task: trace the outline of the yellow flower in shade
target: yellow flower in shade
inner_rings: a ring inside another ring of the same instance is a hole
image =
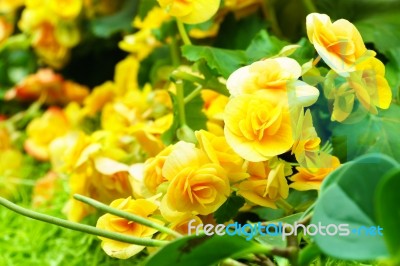
[[[119,96],[123,96],[129,91],[138,90],[138,83],[137,79],[139,68],[139,60],[132,56],[128,56],[122,60],[116,65],[114,78],[116,87],[116,94]]]
[[[50,8],[52,12],[58,16],[64,19],[69,19],[71,20],[76,18],[80,13],[83,5],[82,0],[50,0],[47,4]]]
[[[163,9],[167,11],[167,13],[183,22],[187,24],[196,24],[204,22],[211,18],[218,10],[220,4],[220,0],[158,0],[158,2]]]
[[[28,137],[24,144],[24,147],[27,153],[39,160],[45,161],[49,159],[49,147],[50,143],[58,137],[65,135],[70,129],[69,121],[62,110],[57,107],[50,107],[42,116],[31,121],[28,126],[26,130]]]
[[[12,33],[13,29],[13,24],[9,22],[5,16],[0,15],[0,46],[4,40],[5,41]]]
[[[21,178],[22,173],[21,169],[23,169],[23,155],[19,150],[11,148],[11,147],[4,149],[1,148],[2,144],[0,141],[0,196],[5,197],[9,197],[15,195],[18,189],[15,180]]]
[[[278,200],[287,198],[289,191],[289,187],[285,176],[290,175],[291,171],[290,165],[283,161],[275,158],[267,162],[250,162],[248,166],[248,172],[251,176],[249,178],[237,185],[238,191],[237,193],[252,203],[258,205],[272,208],[276,208],[275,202]]]
[[[151,193],[156,194],[158,186],[168,180],[163,176],[162,171],[162,169],[164,165],[166,159],[171,152],[173,148],[173,146],[168,146],[158,154],[154,157],[147,159],[144,164],[144,183],[147,188]]]
[[[337,73],[344,76],[348,76],[348,72],[354,71],[359,61],[365,56],[374,56],[374,51],[368,51],[368,53],[362,38],[355,26],[347,20],[343,19],[338,20],[332,23],[328,15],[323,14],[313,13],[308,15],[306,19],[307,33],[309,39],[318,53],[327,65]]]
[[[11,138],[9,133],[7,129],[0,123],[0,151],[3,150],[7,150],[5,149],[11,148]],[[1,123],[1,118],[0,121]]]
[[[312,118],[310,110],[306,110],[305,115],[302,109],[296,127],[295,135],[294,139],[295,139],[292,149],[292,154],[295,154],[296,159],[300,164],[305,165],[311,165],[312,161],[315,161],[315,157],[316,153],[319,149],[321,140],[318,136],[313,124]]]
[[[39,207],[47,203],[51,202],[55,194],[57,187],[57,185],[59,180],[59,176],[54,172],[53,171],[49,171],[46,175],[38,179],[35,184],[33,191],[32,200],[32,205],[35,207]]]
[[[93,116],[103,108],[106,104],[106,103],[110,102],[114,99],[115,93],[116,87],[115,89],[115,84],[109,81],[108,81],[96,87],[92,90],[91,94],[86,97],[84,101],[83,113],[86,115]]]
[[[316,189],[317,190],[319,189],[322,182],[327,175],[338,167],[339,167],[340,163],[338,158],[327,153],[321,152],[319,156],[319,163],[318,167],[305,167],[301,166],[295,168],[298,172],[289,179],[293,182],[290,187],[300,191]]]
[[[194,132],[199,143],[200,149],[203,150],[211,162],[221,165],[227,172],[228,177],[231,182],[236,182],[243,179],[247,178],[248,174],[245,172],[244,161],[241,157],[234,152],[232,148],[228,145],[224,136],[218,136],[203,130]]]
[[[163,207],[174,211],[180,212],[206,215],[215,211],[225,202],[230,193],[229,181],[227,177],[226,172],[220,165],[210,162],[206,155],[201,150],[196,148],[193,144],[184,142],[178,142],[171,153],[165,161],[162,171],[162,175],[170,182],[168,186],[167,191],[162,201],[161,212]]]
[[[209,119],[214,121],[223,124],[224,109],[229,100],[228,96],[223,95],[211,90],[206,89],[201,91],[201,95],[204,102],[204,112]]]
[[[262,0],[225,0],[224,2],[224,6],[231,11],[233,11],[237,19],[248,16],[250,14],[255,12],[259,9],[262,4]]]
[[[264,94],[268,95],[274,101],[281,102],[286,105],[295,106],[299,105],[304,107],[312,105],[318,99],[319,93],[318,89],[298,80],[301,75],[301,66],[293,59],[286,57],[279,57],[277,58],[267,59],[259,61],[247,66],[242,67],[238,69],[230,75],[227,81],[227,87],[231,95],[235,97],[244,94],[251,94],[262,91]]]
[[[229,101],[225,110],[225,129],[224,129],[226,140],[233,150],[243,158],[249,161],[255,162],[267,160],[275,156],[283,153],[289,150],[293,144],[293,132],[289,110],[262,93],[255,95],[244,94],[236,97]]]
[[[89,93],[89,89],[84,86],[68,80],[65,80],[61,75],[57,74],[51,69],[45,68],[47,69],[41,69],[36,73],[28,76],[21,82],[12,89],[8,91],[6,95],[7,99],[13,99],[15,98],[20,100],[31,101],[37,100],[41,97],[43,97],[44,101],[49,104],[66,104],[74,100],[80,104]]]
[[[134,237],[146,238],[150,239],[158,230],[151,228],[142,225],[111,214],[105,214],[98,219],[96,227],[100,229],[108,230],[109,231],[123,234]],[[156,204],[148,200],[142,199],[133,200],[129,197],[125,199],[118,199],[112,202],[109,206],[117,209],[143,217],[155,223],[164,224],[160,221],[150,216],[159,208]],[[109,239],[103,237],[99,237],[102,241],[101,247],[109,256],[121,259],[127,259],[137,254],[146,247],[133,244],[125,243]]]
[[[390,105],[392,98],[392,92],[390,87],[385,77],[385,67],[383,63],[379,60],[375,58],[371,58],[366,60],[357,66],[357,71],[351,73],[348,79],[349,85],[354,91],[357,98],[364,107],[365,109],[374,114],[378,113],[376,107],[383,109],[388,109]]]

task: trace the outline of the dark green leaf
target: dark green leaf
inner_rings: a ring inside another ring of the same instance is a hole
[[[394,259],[396,264],[400,264],[400,232],[399,228],[400,214],[399,201],[400,203],[400,195],[399,191],[400,185],[400,167],[394,169],[386,174],[379,183],[376,191],[375,200],[376,211],[377,219],[379,223],[384,229],[384,239],[387,245],[389,251]]]
[[[94,35],[103,38],[107,38],[117,32],[122,31],[130,31],[132,28],[132,21],[137,11],[139,1],[125,0],[124,4],[121,8],[120,11],[112,15],[92,20],[91,25],[91,29]]]
[[[228,78],[230,74],[247,63],[247,58],[244,51],[236,50],[230,50],[205,46],[186,45],[182,47],[182,55],[190,61],[195,62],[204,58],[209,67],[216,70],[219,74],[226,78]]]
[[[239,209],[245,204],[245,200],[243,197],[232,194],[225,202],[222,206],[220,206],[218,210],[214,213],[214,217],[217,223],[221,224],[226,222],[230,220],[236,216],[238,212]]]
[[[333,257],[343,259],[365,260],[374,259],[378,257],[383,257],[388,255],[382,236],[377,234],[377,226],[379,226],[375,217],[374,202],[374,197],[376,186],[382,178],[385,173],[394,167],[398,167],[398,163],[388,156],[380,154],[368,154],[357,159],[346,167],[341,168],[342,173],[333,183],[329,185],[321,195],[316,204],[313,217],[311,223],[317,225],[320,223],[324,226],[334,224],[339,229],[337,233],[333,235],[328,235],[316,234],[314,238],[317,244],[324,253]],[[370,235],[366,232],[370,227],[375,227],[375,235]],[[348,231],[340,230],[339,224],[347,224]],[[341,231],[345,235],[340,235]]]
[[[226,235],[220,236],[216,235],[211,237],[203,236],[198,236],[192,235],[181,238],[169,244],[149,258],[145,265],[150,266],[168,266],[172,265],[177,266],[206,266],[213,265],[226,258],[231,257],[235,258],[254,253],[261,252],[266,252],[269,248],[252,241],[246,241],[245,238],[238,236],[231,236],[224,234]]]

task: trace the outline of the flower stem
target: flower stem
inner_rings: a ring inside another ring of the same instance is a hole
[[[181,37],[184,44],[186,45],[190,45],[192,44],[188,35],[185,28],[183,23],[179,20],[176,20],[179,33]]]
[[[284,210],[286,214],[292,214],[294,210],[293,206],[283,199],[281,198],[277,200],[276,203],[278,207]]]
[[[56,225],[73,230],[107,238],[114,240],[137,245],[146,246],[161,246],[165,245],[170,242],[168,241],[140,238],[112,232],[87,225],[69,221],[48,215],[40,213],[24,208],[13,203],[1,197],[0,198],[0,204],[9,209],[17,213],[30,218],[44,222]]]
[[[176,86],[176,95],[178,108],[178,112],[180,125],[181,127],[185,125],[186,125],[186,117],[185,110],[184,93],[183,82],[182,80],[178,80],[175,82]]]
[[[89,205],[90,205],[95,208],[106,212],[126,219],[130,221],[133,221],[146,226],[159,230],[159,231],[170,235],[176,237],[181,237],[182,235],[177,232],[173,230],[156,223],[153,222],[147,219],[137,215],[130,213],[125,212],[111,207],[95,200],[75,193],[74,198]]]
[[[198,85],[191,93],[184,98],[184,103],[186,104],[195,98],[201,91],[203,87],[200,85]]]

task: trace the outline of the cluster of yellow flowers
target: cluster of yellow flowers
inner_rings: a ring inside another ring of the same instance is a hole
[[[277,208],[277,202],[288,197],[290,188],[301,190],[319,189],[321,183],[328,174],[340,165],[339,160],[320,147],[321,141],[314,127],[310,108],[321,94],[317,88],[306,83],[302,78],[317,62],[313,60],[302,66],[285,50],[277,56],[261,60],[240,68],[233,72],[225,82],[231,97],[221,95],[213,91],[203,90],[204,112],[208,119],[206,130],[195,131],[195,143],[182,141],[166,146],[161,140],[161,135],[169,129],[173,122],[173,107],[169,94],[177,92],[174,84],[168,81],[155,85],[146,84],[142,89],[138,83],[139,63],[161,44],[152,31],[173,16],[184,23],[195,24],[208,20],[217,12],[220,4],[220,0],[158,0],[161,7],[153,8],[143,20],[136,18],[132,24],[139,31],[124,38],[119,47],[130,54],[116,66],[114,79],[94,88],[90,93],[87,88],[63,79],[49,70],[42,70],[29,77],[10,92],[11,97],[38,99],[50,105],[59,103],[65,107],[49,107],[43,115],[32,120],[27,128],[27,139],[24,144],[26,151],[38,160],[51,161],[53,173],[68,177],[71,195],[78,193],[109,204],[115,208],[144,217],[186,235],[187,222],[195,218],[196,223],[214,222],[212,216],[233,193],[246,199],[246,207],[258,206]],[[311,14],[307,18],[307,33],[318,54],[332,70],[328,75],[324,86],[326,98],[334,100],[332,120],[343,121],[351,114],[355,98],[370,112],[377,113],[376,107],[387,108],[391,100],[391,91],[384,77],[384,67],[372,51],[366,49],[359,33],[349,21],[341,20],[332,23],[327,15]],[[76,22],[84,3],[80,0],[47,0],[45,5],[38,1],[26,1],[19,28],[33,35],[33,46],[44,60],[55,67],[62,65],[70,48],[77,44],[80,37]],[[110,214],[99,217],[96,227],[143,238],[167,238],[155,230]],[[127,258],[139,253],[144,247],[102,238],[102,248],[112,257]],[[94,210],[71,198],[65,209],[70,220],[79,221]],[[228,1],[224,4],[232,10],[235,5],[241,6],[234,11],[250,12],[260,1]],[[0,127],[0,154],[8,150],[5,133]],[[94,130],[83,130],[85,123],[92,121],[100,123]],[[332,80],[339,75],[344,81],[338,89]],[[289,162],[281,158],[284,153],[298,162]],[[0,41],[9,33],[0,31]],[[291,166],[297,165],[295,172]]]
[[[64,66],[69,59],[71,50],[74,47],[81,41],[81,26],[83,18],[88,17],[100,16],[114,12],[120,7],[120,0],[113,1],[107,0],[101,0],[94,3],[90,0],[2,0],[0,4],[0,44],[8,38],[14,31],[14,26],[18,10],[23,7],[20,19],[17,23],[19,30],[28,37],[31,45],[41,60],[46,64],[54,68],[58,69]]]
[[[344,19],[337,20],[333,24],[327,15],[314,13],[307,16],[307,33],[309,39],[322,59],[333,70],[328,76],[325,88],[325,94],[327,98],[334,101],[332,116],[332,120],[342,122],[350,115],[353,109],[355,99],[358,99],[362,106],[368,111],[375,114],[377,113],[377,107],[384,109],[388,109],[392,98],[392,92],[385,78],[385,69],[383,63],[375,57],[376,53],[371,50],[367,50],[360,34],[354,25]],[[337,88],[332,81],[338,75],[344,77],[345,81]]]

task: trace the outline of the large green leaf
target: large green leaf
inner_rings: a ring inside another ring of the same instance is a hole
[[[322,251],[330,256],[342,259],[367,260],[388,256],[388,252],[384,242],[383,237],[377,234],[379,224],[375,217],[374,200],[375,190],[377,185],[387,171],[391,169],[399,166],[399,164],[391,158],[385,155],[379,154],[368,154],[357,159],[351,164],[345,167],[340,168],[340,176],[329,185],[321,195],[316,204],[313,217],[311,223],[316,225],[320,223],[324,226],[334,224],[339,230],[337,234],[331,235],[316,234],[314,238],[317,244]],[[370,235],[366,232],[371,227],[375,228],[375,235]],[[342,231],[338,226],[342,224]],[[348,231],[344,230],[346,226]],[[340,235],[341,231],[344,235]]]
[[[121,31],[130,31],[132,28],[132,21],[137,11],[139,1],[125,0],[124,4],[121,8],[120,11],[112,15],[99,18],[92,20],[90,25],[92,33],[96,36],[104,38],[108,38],[115,33]]]
[[[248,58],[248,64],[258,60],[278,54],[281,49],[289,43],[280,40],[274,36],[270,36],[265,30],[262,30],[254,37],[250,44],[246,49],[245,53]]]
[[[400,167],[394,169],[386,174],[379,183],[377,189],[375,198],[376,210],[377,219],[379,223],[384,229],[384,239],[387,245],[388,249],[395,261],[396,265],[400,264],[400,232],[399,228],[400,214],[400,209],[399,205],[400,199],[400,195],[399,191],[400,185]]]
[[[195,62],[200,60],[204,58],[209,67],[216,70],[219,74],[226,78],[228,78],[230,74],[247,63],[247,58],[245,52],[240,50],[230,50],[205,46],[186,45],[182,47],[182,54],[190,61]]]
[[[226,235],[220,236],[216,235],[211,237],[203,236],[198,236],[192,235],[181,238],[167,245],[148,259],[146,266],[168,266],[172,265],[177,266],[204,266],[215,265],[220,261],[228,257],[235,258],[241,257],[248,254],[265,252],[270,248],[251,241],[246,241],[245,238],[235,235],[236,236],[231,236],[224,234]]]
[[[378,152],[386,154],[400,161],[400,138],[398,137],[400,132],[400,108],[397,104],[392,104],[390,109],[381,111],[377,116],[372,115],[368,115],[360,121],[356,123],[340,124],[335,124],[333,131],[333,142],[334,154],[339,157],[342,162],[350,160],[367,153]]]

